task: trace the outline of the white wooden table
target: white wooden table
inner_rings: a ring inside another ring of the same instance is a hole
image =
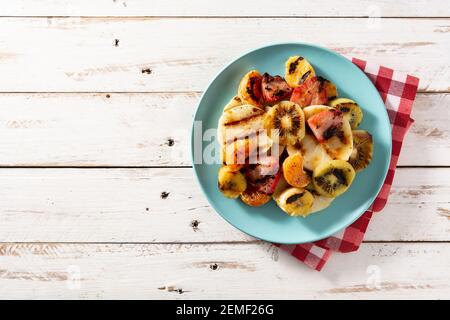
[[[270,1],[246,2],[239,0],[213,1],[78,0],[16,0],[1,3],[0,15],[0,298],[290,298],[450,298],[450,35],[450,6],[443,0],[355,1]],[[243,52],[268,43],[282,41],[303,41],[317,43],[342,53],[390,66],[420,77],[420,89],[413,114],[416,121],[405,142],[389,203],[385,210],[373,219],[362,247],[355,253],[334,256],[321,273],[313,271],[271,246],[245,235],[229,225],[212,210],[196,184],[190,164],[187,139],[192,117],[201,92],[214,74],[230,60]]]

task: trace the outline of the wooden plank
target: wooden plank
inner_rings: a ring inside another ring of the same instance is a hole
[[[0,18],[0,28],[3,32],[0,44],[0,91],[5,92],[95,92],[110,91],[125,92],[198,91],[203,90],[215,74],[232,59],[251,49],[277,41],[302,41],[320,44],[347,55],[362,58],[420,76],[420,90],[437,91],[448,91],[450,74],[448,33],[450,29],[450,19],[386,19],[375,23],[365,19],[301,18],[207,18],[165,18]]]
[[[284,0],[282,4],[267,0],[255,1],[245,1],[231,0],[224,2],[218,2],[213,5],[207,0],[192,0],[187,3],[180,0],[156,0],[150,2],[143,0],[83,0],[73,1],[67,0],[63,1],[43,0],[38,2],[31,0],[15,0],[4,4],[0,15],[7,16],[184,16],[278,16],[309,17],[338,16],[347,17],[351,16],[390,17],[450,17],[450,10],[445,1],[429,0],[410,1],[402,0],[393,2],[364,0],[363,1],[349,0],[337,3],[331,0],[318,2],[303,0]]]
[[[450,245],[442,243],[424,244],[395,243],[389,244],[364,244],[357,253],[334,255],[324,269],[319,273],[308,268],[275,247],[261,243],[252,244],[216,245],[195,245],[103,244],[93,245],[71,244],[0,244],[0,298],[110,299],[124,298],[129,299],[143,298],[158,299],[225,299],[285,298],[308,299],[408,299],[412,297],[423,299],[450,299]]]
[[[210,207],[200,190],[190,168],[159,168],[155,169],[0,169],[0,199],[2,199],[0,213],[0,242],[211,242],[254,241],[227,223]],[[383,212],[375,217],[366,237],[367,241],[450,241],[449,229],[450,225],[450,205],[448,196],[450,192],[450,169],[414,169],[404,168],[398,170],[389,204]]]
[[[0,148],[0,166],[189,166],[191,162],[190,158],[189,141],[192,117],[199,99],[200,93],[113,94],[0,94],[0,134],[2,141]],[[450,115],[446,108],[450,103],[450,94],[419,94],[413,110],[413,117],[416,121],[407,137],[399,163],[401,165],[450,165],[450,134],[448,126]]]

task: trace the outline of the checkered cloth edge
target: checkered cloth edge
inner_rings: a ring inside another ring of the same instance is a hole
[[[332,236],[312,243],[293,245],[276,245],[296,258],[315,270],[320,271],[326,263],[333,251],[345,253],[355,251],[358,249],[363,239],[369,223],[374,213],[382,210],[386,204],[392,184],[398,159],[404,138],[408,130],[414,121],[410,116],[418,87],[419,79],[416,77],[358,59],[354,58],[349,58],[352,62],[362,70],[374,84],[378,91],[386,107],[391,125],[392,133],[392,154],[388,172],[384,183],[379,193],[370,208],[358,219],[351,225]]]

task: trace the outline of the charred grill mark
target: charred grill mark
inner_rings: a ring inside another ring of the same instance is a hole
[[[344,104],[339,104],[338,106],[339,110],[345,113],[349,112],[351,109],[350,105],[351,106],[354,104],[352,103],[342,103]]]
[[[340,136],[343,136],[343,134],[340,126],[333,126],[324,131],[323,136],[324,139],[327,140],[334,136],[338,136],[340,139]]]
[[[311,73],[310,69],[309,71],[308,71],[304,74],[303,75],[300,80],[299,84],[303,83],[308,77]]]
[[[293,62],[289,65],[289,74],[291,74],[295,72],[298,64],[299,62],[300,61],[304,59],[303,57],[300,57],[298,58]]]
[[[246,89],[247,92],[253,100],[258,101],[259,99],[259,97],[257,97],[254,89],[256,85],[257,78],[255,77],[251,77],[249,80],[249,85]]]
[[[296,194],[292,196],[287,199],[286,200],[286,204],[289,204],[294,202],[300,199],[304,194],[305,193],[298,193],[300,194]]]
[[[267,72],[263,74],[263,80],[267,82],[268,83],[274,81],[274,77],[273,77],[269,74]]]
[[[340,184],[347,185],[347,181],[343,172],[341,171],[343,170],[333,169],[331,172],[336,178]]]
[[[317,79],[319,83],[319,92],[323,90],[325,85],[328,81],[328,80],[320,76],[318,76]]]
[[[224,124],[224,126],[232,126],[240,124],[247,122],[251,120],[262,116],[262,111],[261,113],[253,115],[249,117],[242,119],[230,122]]]

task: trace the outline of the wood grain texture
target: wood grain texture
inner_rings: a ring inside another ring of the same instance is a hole
[[[412,2],[405,0],[395,1],[349,0],[337,2],[330,0],[317,2],[304,0],[286,0],[276,3],[270,0],[250,1],[231,0],[224,2],[216,2],[212,4],[207,0],[190,0],[188,5],[183,5],[187,2],[180,0],[154,0],[150,1],[142,0],[66,0],[62,1],[42,0],[38,2],[31,0],[16,0],[7,2],[2,5],[1,15],[8,16],[149,16],[252,16],[266,16],[271,17],[275,16],[312,17],[335,16],[349,17],[353,16],[388,17],[450,17],[450,10],[445,1],[431,0],[420,0]]]
[[[230,61],[248,50],[273,42],[288,41],[302,41],[320,44],[345,54],[388,66],[420,77],[420,89],[430,91],[449,91],[450,65],[448,33],[450,29],[450,19],[389,19],[373,21],[365,19],[305,18],[208,18],[129,18],[0,18],[0,28],[3,32],[0,42],[0,84],[1,92],[98,92],[108,91],[125,92],[198,91],[203,90],[216,73]]]
[[[197,185],[191,168],[160,168],[156,169],[0,169],[0,198],[2,202],[0,210],[0,242],[198,242],[229,242],[254,240],[228,224],[210,207]],[[370,241],[450,241],[449,195],[450,191],[450,169],[406,169],[398,169],[389,203],[383,212],[374,218],[364,239]]]
[[[381,244],[366,244],[356,253],[334,256],[321,273],[311,270],[275,247],[262,243],[255,244],[211,245],[174,244],[164,245],[134,244],[103,244],[93,245],[71,244],[0,244],[0,297],[19,298],[114,299],[118,298],[135,299],[205,299],[223,298],[236,299],[294,299],[356,299],[387,299],[391,298],[402,299],[418,298],[427,299],[450,299],[450,279],[448,271],[450,267],[450,247],[446,244],[411,244],[403,243]]]
[[[13,299],[39,298],[96,299],[121,298],[187,299],[222,298],[371,299],[450,298],[450,168],[398,168],[388,206],[372,220],[360,251],[349,254],[335,254],[321,273],[313,271],[271,245],[247,236],[226,223],[208,204],[198,187],[191,168],[169,168],[173,166],[189,166],[189,132],[193,114],[201,92],[216,73],[231,60],[249,50],[271,42],[302,41],[320,44],[346,55],[364,59],[416,75],[421,79],[420,91],[412,113],[416,121],[405,141],[399,164],[403,166],[450,166],[449,112],[450,94],[450,19],[450,8],[445,1],[357,1],[323,2],[287,0],[281,4],[266,0],[217,2],[212,5],[208,0],[176,1],[113,0],[43,1],[17,0],[3,3],[0,12],[0,165],[0,204],[0,298]],[[158,168],[16,168],[20,166],[80,167],[153,166]]]
[[[0,94],[0,135],[2,139],[0,146],[0,166],[191,166],[189,143],[192,120],[200,95],[199,93],[112,94]],[[419,94],[414,106],[412,116],[416,121],[407,136],[398,165],[418,166],[431,165],[450,165],[450,134],[448,126],[450,114],[447,110],[450,103],[450,94]]]

